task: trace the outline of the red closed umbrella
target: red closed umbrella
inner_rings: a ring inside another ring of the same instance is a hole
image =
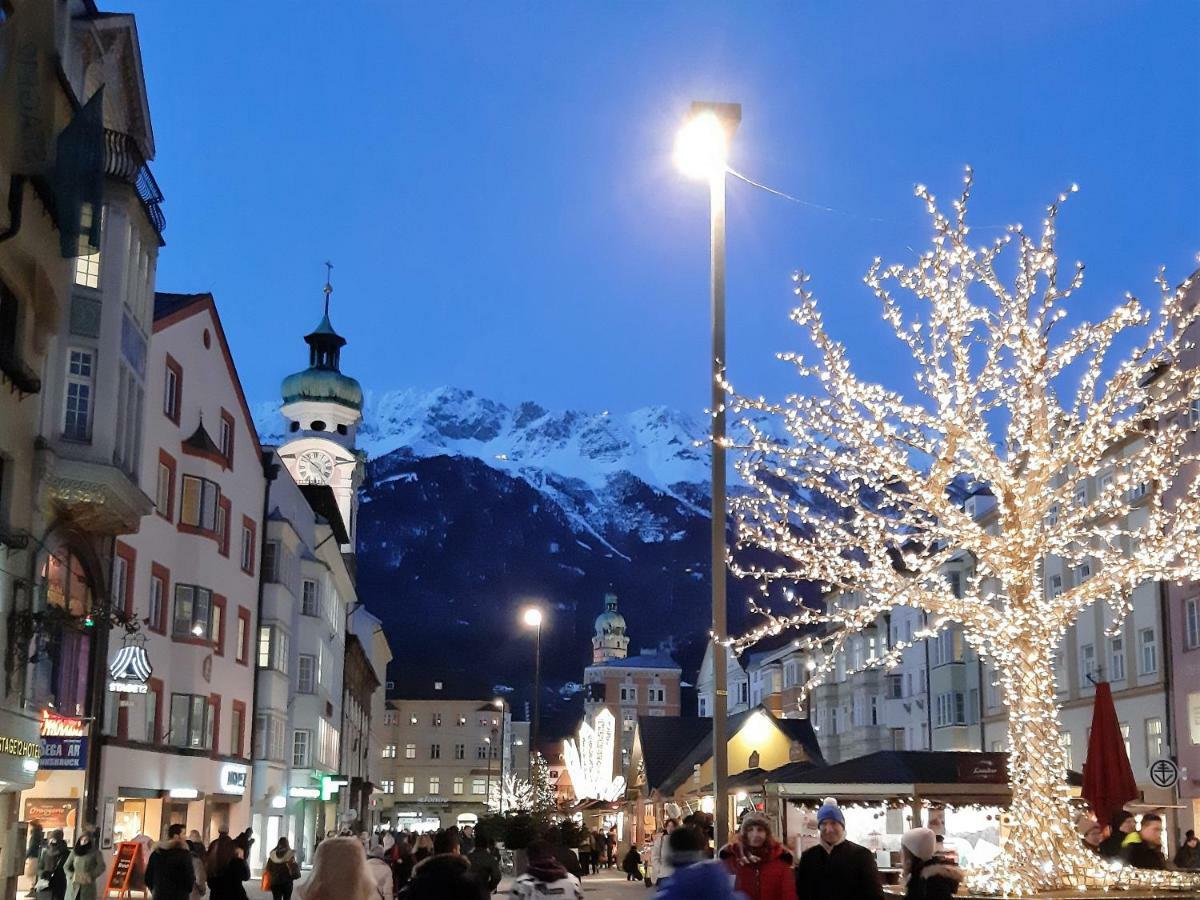
[[[1088,803],[1099,824],[1103,826],[1130,801],[1138,798],[1139,794],[1117,718],[1110,685],[1107,681],[1096,684],[1092,725],[1083,772],[1082,796]]]

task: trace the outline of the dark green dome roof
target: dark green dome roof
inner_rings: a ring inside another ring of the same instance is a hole
[[[282,382],[282,395],[284,404],[301,401],[335,402],[361,412],[363,401],[363,391],[358,381],[335,370],[325,368],[312,367],[288,376]]]

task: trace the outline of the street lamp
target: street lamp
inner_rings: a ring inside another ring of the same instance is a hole
[[[722,844],[728,836],[729,803],[725,792],[728,779],[727,717],[728,697],[726,646],[725,512],[726,504],[725,397],[720,381],[725,365],[725,177],[730,140],[741,119],[741,105],[730,103],[696,102],[692,104],[689,118],[678,134],[675,147],[675,163],[685,175],[708,180],[710,192],[711,335],[712,339],[711,405],[712,417],[711,565],[712,637],[714,644],[713,760],[713,791],[715,802],[714,834]]]
[[[524,609],[523,620],[525,625],[535,629],[536,633],[535,642],[535,672],[533,717],[531,727],[529,774],[530,781],[532,781],[533,754],[537,751],[540,711],[540,685],[541,659],[540,655],[541,631],[543,616],[541,609],[535,606]]]
[[[505,699],[497,697],[493,701],[493,705],[500,710],[500,753],[499,796],[499,813],[503,815],[504,809],[505,767],[507,748],[505,740],[505,732],[507,713]]]

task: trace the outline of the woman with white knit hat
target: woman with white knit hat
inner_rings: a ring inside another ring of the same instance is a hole
[[[918,827],[906,831],[901,839],[903,854],[903,871],[907,877],[906,900],[945,900],[954,896],[965,874],[960,868],[937,855],[937,837],[930,828]]]

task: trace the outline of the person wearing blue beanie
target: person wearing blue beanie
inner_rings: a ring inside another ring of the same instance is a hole
[[[802,853],[795,871],[798,900],[884,900],[882,885],[874,855],[866,848],[846,839],[845,815],[834,798],[826,798],[818,810],[817,819],[820,842]]]

